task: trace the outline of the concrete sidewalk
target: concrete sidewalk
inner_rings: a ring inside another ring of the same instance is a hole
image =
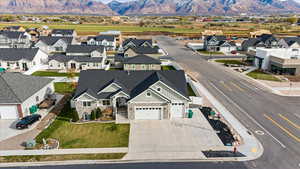
[[[237,146],[238,151],[246,156],[247,157],[240,157],[236,159],[239,161],[244,161],[253,160],[259,158],[263,153],[263,148],[261,144],[254,136],[249,134],[247,129],[226,109],[206,88],[201,84],[197,82],[193,82],[193,85],[197,88],[197,92],[202,93],[221,114],[226,120],[227,122],[231,124],[235,131],[239,132],[238,133],[242,138],[244,143],[240,145]]]
[[[13,156],[32,155],[55,155],[74,154],[88,154],[107,153],[127,153],[129,148],[123,147],[119,148],[89,148],[71,149],[64,149],[46,150],[14,150],[0,151],[0,156]]]

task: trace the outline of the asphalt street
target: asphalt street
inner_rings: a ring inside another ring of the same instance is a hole
[[[66,169],[70,168],[83,169],[112,169],[116,168],[121,169],[131,169],[135,168],[152,169],[212,169],[247,169],[300,169],[300,97],[284,97],[273,94],[261,86],[248,79],[221,66],[207,62],[207,57],[199,55],[168,37],[157,37],[156,39],[161,47],[177,62],[188,72],[200,82],[238,119],[260,140],[264,148],[264,155],[257,160],[244,162],[212,162],[190,163],[149,163],[127,164],[93,164],[81,165],[59,166],[33,167],[29,168],[56,169]]]

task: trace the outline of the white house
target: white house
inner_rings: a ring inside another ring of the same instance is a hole
[[[48,55],[44,52],[41,50],[37,48],[4,48],[0,49],[0,67],[8,70],[15,71],[26,71],[37,65],[42,65],[47,64],[48,59]]]
[[[43,100],[54,93],[53,79],[49,79],[47,78],[24,75],[20,73],[14,73],[6,72],[4,73],[0,73],[0,119],[18,119],[31,114],[30,109],[33,106],[35,106],[42,102]]]
[[[106,46],[104,47],[108,50],[115,50],[117,46],[116,36],[112,35],[97,35],[99,36],[88,37],[87,42],[88,45],[97,45]]]
[[[35,47],[40,48],[40,49],[48,54],[53,53],[57,53],[66,52],[66,50],[67,46],[75,43],[75,41],[73,37],[55,37],[45,36],[41,36],[38,41],[34,46]]]

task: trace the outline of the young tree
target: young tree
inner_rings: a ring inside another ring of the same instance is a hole
[[[75,122],[79,121],[79,116],[76,110],[77,109],[73,109],[71,110],[72,116],[72,121]]]
[[[98,119],[102,117],[102,112],[100,108],[97,108],[96,111],[96,119]]]
[[[96,113],[94,109],[91,113],[91,120],[95,120],[96,118]]]

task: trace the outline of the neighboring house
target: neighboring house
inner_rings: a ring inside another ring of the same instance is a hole
[[[10,31],[21,32],[25,32],[26,30],[24,27],[20,26],[6,26],[8,27],[4,27],[3,30]]]
[[[124,59],[123,64],[124,70],[136,71],[137,70],[161,70],[161,64],[160,60],[156,59],[153,58],[145,55],[138,55],[133,57],[127,58]]]
[[[281,38],[279,41],[279,45],[283,48],[291,48],[300,49],[300,37],[283,37],[285,38]]]
[[[31,114],[30,109],[33,106],[35,106],[54,93],[53,79],[51,79],[40,77],[24,75],[20,73],[14,73],[6,72],[4,73],[0,73],[0,119],[18,119]]]
[[[159,48],[157,46],[153,47],[145,46],[133,47],[135,46],[132,46],[128,47],[128,48],[124,50],[124,55],[125,59],[127,57],[132,57],[138,55],[147,55],[153,57],[157,57],[161,55],[161,53],[159,53]]]
[[[72,44],[73,42],[73,37],[55,37],[45,36],[41,36],[38,41],[34,46],[38,48],[39,48],[45,52],[49,54],[52,53],[57,53],[66,52],[67,46]]]
[[[26,33],[30,35],[30,40],[36,42],[38,39],[40,35],[40,33],[38,29],[39,28],[28,28],[27,30],[26,28]]]
[[[220,52],[229,53],[237,50],[237,47],[234,41],[231,41],[227,40],[226,36],[218,36],[215,35],[211,36],[206,36],[204,40],[204,50],[214,52]]]
[[[108,50],[115,50],[116,48],[116,37],[113,35],[97,35],[99,36],[88,37],[87,41],[87,45],[97,45],[106,46],[104,47]]]
[[[8,70],[15,71],[26,71],[30,69],[35,66],[40,65],[46,64],[48,60],[48,55],[44,52],[43,51],[36,48],[3,48],[1,49],[0,50],[0,67]]]
[[[180,118],[187,117],[187,109],[188,111],[190,101],[187,90],[187,83],[184,71],[112,71],[90,70],[81,72],[77,89],[72,101],[81,119],[85,120],[89,120],[90,118],[91,111],[99,108],[102,110],[112,110],[115,116],[123,115],[130,120],[156,120]]]
[[[81,56],[98,57],[106,57],[106,50],[104,46],[100,46],[94,45],[95,46],[89,45],[68,45],[66,51],[66,55],[71,56]]]
[[[262,34],[264,35],[259,36],[256,38],[251,38],[247,40],[243,41],[242,46],[242,50],[244,51],[248,51],[252,49],[256,49],[258,47],[273,48],[277,48],[281,47],[279,43],[279,39],[274,36],[275,35],[267,34]]]
[[[152,39],[142,39],[128,38],[130,39],[125,39],[125,40],[122,45],[123,49],[125,50],[129,48],[130,47],[148,47],[153,48],[154,46]]]
[[[29,48],[31,45],[30,36],[27,34],[23,32],[9,31],[0,31],[0,48]]]
[[[60,37],[76,37],[77,35],[76,31],[73,29],[53,29],[51,33],[51,36]]]
[[[57,54],[50,57],[49,58],[49,63],[48,61],[49,69],[63,71],[63,72],[67,72],[69,70],[76,71],[74,72],[79,72],[83,70],[94,69],[105,69],[106,67],[105,62],[106,62],[105,58],[101,57],[95,57],[75,56],[68,56],[61,54]]]
[[[277,74],[300,75],[300,49],[284,48],[271,49],[269,48],[257,48],[256,50],[256,54],[255,58],[254,63],[256,67],[263,70],[267,70]]]
[[[114,36],[116,40],[117,46],[120,46],[122,43],[122,35],[121,31],[117,31],[111,30],[110,31],[102,32],[98,33],[101,35],[110,35]]]

